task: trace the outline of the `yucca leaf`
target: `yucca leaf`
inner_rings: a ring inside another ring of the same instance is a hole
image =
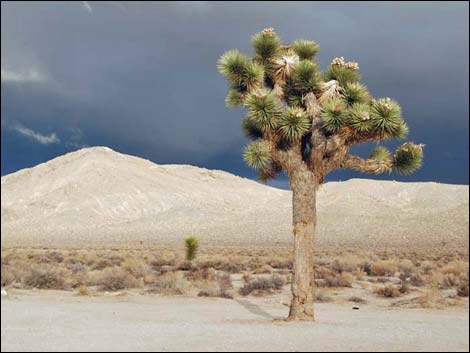
[[[382,161],[387,159],[390,158],[391,155],[389,151],[386,147],[382,146],[376,146],[371,152],[369,157],[370,159],[374,159]]]
[[[218,69],[220,73],[224,76],[232,83],[236,85],[242,85],[247,65],[249,61],[247,56],[234,49],[226,52],[221,56],[218,62]]]
[[[257,57],[261,63],[267,63],[277,55],[281,47],[281,41],[274,31],[268,31],[264,30],[252,36],[252,44],[254,48]]]
[[[341,92],[344,100],[350,105],[357,103],[369,103],[371,98],[371,97],[366,86],[356,82],[351,82],[345,84],[342,88]]]
[[[372,128],[370,114],[370,109],[369,105],[362,103],[354,103],[348,110],[348,124],[358,133],[362,133],[370,131]]]
[[[227,95],[225,99],[226,106],[232,108],[243,106],[244,100],[243,94],[236,89],[234,88],[230,88]]]
[[[304,134],[308,132],[311,127],[311,123],[305,111],[298,107],[289,107],[284,114],[280,117],[278,125],[278,129],[282,136],[289,141],[297,141],[301,139]]]
[[[257,141],[249,144],[245,149],[243,157],[246,163],[251,167],[256,169],[267,168],[272,161],[270,148],[262,141]]]
[[[339,84],[343,87],[348,83],[352,83],[360,81],[360,74],[355,70],[344,66],[334,65],[330,65],[324,74],[325,81],[335,80],[339,82]]]
[[[322,108],[322,112],[321,115],[323,123],[322,125],[325,130],[331,133],[335,133],[344,125],[346,117],[346,106],[345,102],[341,99],[337,98],[333,98],[325,103]]]
[[[292,74],[291,80],[292,87],[297,91],[301,93],[305,93],[319,89],[321,82],[317,64],[309,60],[302,60],[297,63]]]
[[[402,137],[407,129],[401,114],[401,109],[397,102],[389,98],[382,98],[373,102],[370,113],[371,119],[371,123],[374,129],[380,134],[382,138],[386,139]]]
[[[278,120],[282,113],[282,107],[278,99],[273,95],[275,94],[265,92],[264,94],[253,93],[248,96],[245,103],[249,110],[248,116],[251,120],[259,129],[263,131],[274,130],[277,126]]]
[[[249,116],[245,116],[241,123],[241,124],[246,136],[247,137],[253,140],[255,140],[259,138],[262,138],[263,134],[262,130],[255,124]]]
[[[407,142],[398,148],[395,153],[393,159],[393,169],[398,173],[404,175],[408,175],[414,172],[422,166],[423,154],[423,149],[424,145],[419,145],[409,142]]]
[[[291,47],[294,52],[298,55],[301,60],[307,59],[311,61],[319,50],[319,46],[316,42],[309,40],[305,40],[301,39],[293,42],[290,47]]]

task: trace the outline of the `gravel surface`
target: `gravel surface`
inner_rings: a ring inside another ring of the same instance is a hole
[[[273,318],[282,317],[287,314],[287,308],[273,299],[253,298],[234,300],[199,298],[137,296],[111,297],[77,297],[67,293],[45,292],[35,292],[1,300],[1,351],[266,351],[469,351],[469,326],[468,311],[443,311],[399,309],[388,310],[365,306],[358,310],[351,310],[351,304],[318,304],[316,323],[295,323],[273,322]]]

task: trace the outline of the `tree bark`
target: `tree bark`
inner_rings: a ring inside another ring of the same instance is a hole
[[[291,189],[293,193],[293,225],[294,247],[294,263],[292,285],[292,298],[288,320],[309,321],[314,321],[314,234],[316,222],[316,190],[318,186],[317,180],[312,172],[304,169],[297,171],[289,175]]]

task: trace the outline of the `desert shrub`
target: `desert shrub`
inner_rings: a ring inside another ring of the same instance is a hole
[[[92,271],[93,270],[103,270],[107,268],[114,267],[113,263],[108,259],[99,259],[98,261],[94,262],[93,260],[89,261],[89,265]]]
[[[455,276],[455,277],[459,277],[463,275],[469,271],[469,266],[467,261],[467,263],[463,261],[452,261],[446,265],[441,268],[441,272],[446,275],[451,274]]]
[[[1,286],[3,287],[8,286],[13,283],[14,283],[16,279],[10,267],[6,266],[5,267],[2,263],[1,270]]]
[[[446,299],[445,299],[440,291],[435,288],[431,288],[424,290],[423,293],[416,298],[418,306],[424,308],[441,308],[447,305]]]
[[[398,267],[397,264],[392,261],[388,260],[384,260],[386,261],[380,261],[372,264],[371,267],[370,272],[371,270],[371,275],[378,276],[392,276],[398,271]]]
[[[330,267],[334,272],[338,273],[349,272],[353,272],[360,268],[360,262],[355,258],[348,257],[346,258],[340,259],[336,259],[332,262]]]
[[[144,261],[133,258],[126,258],[123,263],[122,261],[121,267],[129,273],[136,278],[141,278],[145,276],[149,271],[149,267]]]
[[[328,276],[325,276],[322,281],[316,281],[317,285],[320,287],[351,287],[355,280],[355,277],[351,274],[346,272],[342,272],[344,273],[336,274],[334,273]]]
[[[201,269],[193,268],[193,269],[185,274],[185,276],[188,280],[195,281],[214,281],[216,277],[216,270],[212,268],[205,268]]]
[[[458,285],[457,290],[457,295],[460,297],[469,297],[469,281],[467,276],[467,279],[463,281]]]
[[[401,294],[400,289],[392,285],[386,285],[384,286],[378,287],[374,289],[374,293],[380,296],[388,298],[395,298],[400,296]]]
[[[129,273],[123,269],[119,267],[111,267],[104,270],[99,277],[97,283],[101,290],[114,291],[135,287],[137,283],[136,279]]]
[[[187,237],[185,240],[186,260],[191,261],[195,259],[199,245],[199,243],[198,238],[190,236],[192,237]]]
[[[153,269],[158,271],[163,266],[174,266],[176,262],[175,258],[171,258],[163,257],[162,258],[158,258],[153,260],[149,262],[149,264]]]
[[[42,265],[38,266],[32,266],[29,270],[24,276],[22,282],[23,285],[28,288],[49,289],[67,289],[66,275],[64,271],[48,265]]]
[[[429,261],[425,261],[421,263],[419,267],[423,275],[428,275],[435,271],[436,269],[436,265]]]
[[[89,296],[91,294],[89,288],[87,286],[83,285],[81,285],[78,289],[77,294],[80,296]]]
[[[184,277],[181,273],[166,273],[166,274],[159,276],[155,282],[149,292],[162,294],[167,295],[181,295],[186,294],[190,287],[189,283]]]
[[[424,276],[418,273],[419,274],[415,274],[411,275],[410,279],[410,283],[411,285],[419,287],[424,286],[427,282],[427,278]]]
[[[51,263],[61,263],[64,261],[64,257],[61,253],[57,251],[53,251],[46,254],[47,257]]]
[[[360,304],[364,304],[368,301],[360,297],[354,296],[352,296],[347,299],[349,300],[347,301],[356,303]]]
[[[185,260],[186,261],[182,261],[178,262],[175,266],[175,269],[178,271],[190,271],[194,267],[191,261]]]
[[[245,267],[241,264],[240,264],[230,261],[231,262],[226,262],[222,264],[219,268],[219,270],[230,273],[240,273],[244,268]]]
[[[217,274],[215,281],[208,281],[204,282],[203,288],[199,291],[198,296],[203,297],[218,297],[228,299],[233,299],[233,295],[229,290],[233,288],[231,279],[230,274],[224,273],[220,273],[222,274]]]
[[[267,264],[262,266],[261,267],[256,269],[254,272],[254,274],[272,274],[273,272],[273,268]]]
[[[260,277],[255,279],[251,279],[247,278],[246,282],[240,289],[240,294],[244,296],[251,294],[260,295],[270,293],[274,290],[281,290],[285,283],[283,278],[276,275],[268,277]]]
[[[289,270],[293,268],[293,261],[288,259],[270,259],[267,264],[273,268],[276,269],[289,269]]]

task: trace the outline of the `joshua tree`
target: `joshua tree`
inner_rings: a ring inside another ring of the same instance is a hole
[[[287,174],[293,195],[294,273],[292,284],[292,298],[288,320],[313,320],[314,280],[314,233],[316,222],[316,192],[329,172],[341,168],[376,174],[395,171],[401,174],[410,174],[421,166],[423,155],[423,146],[409,142],[402,144],[393,155],[383,146],[374,147],[369,157],[365,158],[349,154],[350,147],[360,143],[405,138],[409,130],[402,116],[401,109],[397,102],[389,98],[373,98],[366,87],[359,82],[358,63],[345,61],[342,57],[334,59],[323,73],[319,69],[315,57],[319,49],[316,42],[308,40],[297,40],[285,46],[271,27],[252,36],[252,42],[255,52],[253,57],[246,56],[237,50],[229,50],[220,57],[218,64],[219,71],[231,84],[225,104],[230,107],[243,107],[247,109],[247,114],[241,124],[247,135],[253,141],[245,148],[244,159],[248,165],[258,170],[260,179],[264,181],[274,178],[281,170]]]
[[[199,245],[198,239],[195,237],[192,236],[185,238],[185,240],[186,260],[191,261],[195,259]]]

